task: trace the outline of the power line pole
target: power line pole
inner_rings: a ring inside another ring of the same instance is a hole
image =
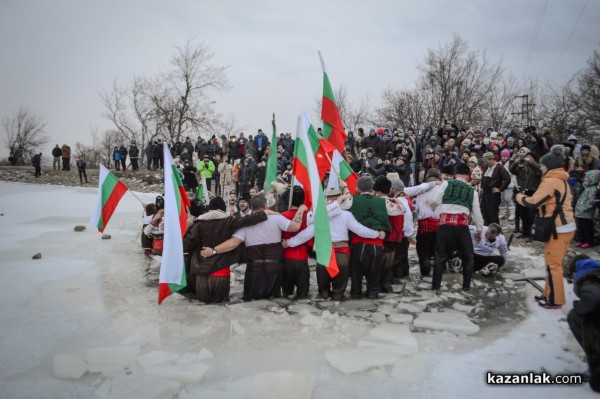
[[[526,94],[519,96],[515,96],[515,98],[522,98],[521,111],[519,112],[512,112],[511,115],[520,115],[521,125],[529,126],[532,124],[533,118],[532,113],[533,107],[537,104],[529,103],[528,94]]]

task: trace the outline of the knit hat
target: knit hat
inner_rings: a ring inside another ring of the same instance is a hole
[[[488,158],[494,158],[494,154],[491,152],[488,152],[484,153],[482,157],[485,159]]]
[[[208,210],[220,210],[224,212],[226,211],[226,206],[225,202],[222,197],[218,196],[216,196],[211,199],[208,206]]]
[[[574,135],[570,135],[569,137],[568,135],[567,141],[578,141],[577,137]]]
[[[510,151],[507,149],[505,149],[501,151],[501,155],[502,157],[506,157],[510,158]]]
[[[467,164],[462,163],[458,163],[460,164],[457,164],[454,171],[456,175],[469,175],[471,171]]]
[[[453,165],[444,165],[441,170],[441,174],[452,175],[454,175],[454,169]],[[468,166],[467,167],[468,169]]]
[[[389,180],[391,183],[391,188],[394,189],[403,191],[405,187],[404,184],[400,178],[398,173],[388,173],[386,176]]]
[[[496,139],[498,136],[498,132],[494,132],[494,131],[490,133],[490,139]]]
[[[564,166],[564,155],[565,147],[559,144],[551,147],[550,151],[546,155],[541,158],[541,163],[546,166],[550,170],[560,168]]]
[[[373,184],[374,184],[373,180],[371,176],[361,176],[357,181],[357,188],[362,192],[369,192],[373,190]]]
[[[581,145],[580,151],[581,150],[586,150],[590,151],[591,150],[591,146],[588,144],[585,144]]]
[[[477,167],[471,171],[471,179],[476,180],[481,180],[482,176],[482,173],[481,168]]]
[[[440,170],[439,170],[436,168],[430,168],[427,172],[426,177],[426,181],[428,182],[434,180],[439,180],[441,179],[441,175]]]
[[[477,166],[478,162],[478,161],[477,157],[473,156],[469,158],[468,162],[470,163],[472,162],[476,164]]]
[[[388,195],[392,186],[392,182],[385,176],[381,175],[376,178],[374,183],[373,186],[373,190]]]

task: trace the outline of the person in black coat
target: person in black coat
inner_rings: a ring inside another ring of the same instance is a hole
[[[130,147],[129,150],[129,154],[131,162],[132,169],[135,171],[139,170],[139,163],[138,165],[139,157],[139,149],[136,144],[135,142],[132,142]]]
[[[363,148],[370,148],[374,149],[379,142],[379,137],[376,132],[375,129],[371,129],[369,135],[363,139]]]
[[[122,171],[126,171],[128,151],[126,147],[123,145],[121,145],[119,149],[121,163]]]
[[[146,146],[145,152],[146,160],[147,170],[151,170],[152,169],[152,165],[154,150],[154,146],[153,142],[149,141]]]
[[[578,298],[573,303],[573,307],[567,316],[567,320],[572,333],[585,352],[589,369],[589,374],[583,376],[589,378],[591,389],[600,393],[600,262],[591,259],[586,255],[576,255],[570,263],[570,272],[573,277],[574,291]]]
[[[42,153],[40,152],[39,154],[35,154],[31,159],[32,165],[33,166],[35,170],[34,174],[35,178],[37,178],[41,176],[41,161]]]

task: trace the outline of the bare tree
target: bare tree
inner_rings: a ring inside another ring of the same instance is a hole
[[[420,131],[431,124],[436,115],[431,105],[431,100],[427,91],[415,89],[395,90],[387,88],[382,95],[382,106],[375,110],[375,117],[372,123],[378,126],[385,126],[394,129],[399,129],[406,130],[410,128]]]
[[[600,132],[600,52],[596,49],[587,62],[587,67],[577,75],[577,84],[579,97],[577,102],[581,111],[584,115],[591,128],[596,134]]]
[[[225,91],[229,88],[225,72],[226,67],[213,65],[211,61],[214,55],[204,43],[197,44],[189,40],[184,47],[176,47],[177,53],[171,60],[172,70],[154,79],[148,94],[156,108],[157,117],[164,131],[163,136],[175,139],[181,139],[183,134],[190,133],[211,132],[218,125],[220,116],[214,111],[213,102],[209,97],[210,91]]]
[[[581,111],[578,99],[579,95],[577,92],[577,83],[575,77],[561,87],[556,87],[547,82],[544,87],[544,94],[539,97],[540,104],[537,116],[540,124],[551,128],[555,140],[560,141],[565,140],[570,133],[576,133],[582,138],[588,136],[586,125],[586,117]]]
[[[436,118],[432,122],[439,125],[447,118],[458,124],[462,124],[467,120],[485,120],[485,107],[486,95],[493,90],[503,73],[500,61],[494,64],[490,63],[485,52],[470,50],[466,41],[456,34],[451,41],[435,50],[429,49],[424,61],[418,66],[421,73],[418,88],[427,92],[430,103],[430,108],[435,111]]]
[[[221,121],[220,126],[220,130],[228,139],[232,135],[238,136],[239,133],[242,132],[248,128],[247,126],[239,126],[236,119],[235,115],[231,114],[226,118]]]
[[[100,152],[100,161],[106,166],[110,168],[113,162],[112,158],[113,152],[115,147],[119,148],[118,147],[121,142],[121,132],[114,130],[105,130],[103,137],[98,149]]]
[[[21,106],[19,110],[14,115],[6,117],[3,121],[3,126],[7,136],[5,143],[10,155],[9,159],[12,165],[23,164],[31,159],[34,152],[39,150],[41,146],[47,143],[49,139],[45,132],[45,127],[47,123],[42,117],[34,113],[25,107]]]

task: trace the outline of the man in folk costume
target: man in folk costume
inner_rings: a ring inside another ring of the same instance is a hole
[[[215,197],[210,200],[207,213],[200,215],[183,237],[184,252],[190,253],[191,257],[190,275],[191,279],[191,287],[195,290],[198,301],[209,303],[229,302],[230,282],[230,266],[238,261],[236,251],[220,253],[210,257],[201,257],[200,250],[204,247],[214,247],[231,238],[233,233],[241,228],[254,225],[267,220],[266,212],[257,212],[245,217],[233,217],[226,212],[226,205],[222,197]]]
[[[404,193],[413,198],[413,202],[415,205],[415,216],[418,222],[416,249],[419,261],[421,277],[429,277],[431,272],[431,260],[435,251],[436,234],[439,226],[439,212],[434,211],[431,207],[432,199],[441,184],[441,171],[435,168],[430,168],[425,177],[425,182],[417,186],[404,188]]]
[[[310,271],[308,261],[309,250],[313,243],[310,241],[292,248],[284,246],[283,252],[284,262],[282,290],[284,296],[291,296],[296,288],[296,299],[302,299],[308,297],[310,282]],[[281,199],[287,203],[289,200],[289,196],[292,195],[291,206],[287,211],[281,213],[281,215],[291,221],[296,214],[299,207],[304,203],[305,197],[303,188],[295,185],[291,194],[289,189],[284,192]],[[299,232],[282,232],[282,239],[286,240],[296,236]],[[306,229],[307,225],[305,214],[301,222],[301,226],[299,231]]]
[[[244,242],[246,246],[245,252],[247,263],[244,282],[243,300],[263,299],[281,296],[281,287],[283,276],[283,249],[281,243],[281,231],[295,232],[299,230],[306,207],[302,204],[297,211],[292,221],[280,215],[267,210],[265,197],[260,194],[251,199],[252,212],[266,211],[268,215],[268,220],[253,226],[243,228],[234,233],[230,239],[212,248],[207,246],[202,249],[201,255],[207,258],[222,253],[231,251]]]
[[[350,207],[351,194],[341,195],[340,189],[332,186],[327,193],[328,205],[328,213],[331,237],[339,270],[338,274],[332,278],[329,274],[325,266],[317,264],[316,272],[319,296],[324,299],[339,301],[347,299],[344,295],[348,284],[350,273],[350,262],[349,231],[359,236],[370,239],[381,238],[385,237],[385,232],[373,230],[359,223],[351,213],[345,209]],[[310,239],[314,237],[314,224],[311,224],[311,213],[307,217],[309,225],[295,236],[283,242],[284,247],[294,248],[304,244]]]
[[[405,187],[404,183],[395,172],[389,175],[391,183],[390,198],[395,198],[405,207],[405,214],[395,217],[390,217],[390,223],[392,223],[392,218],[399,218],[402,222],[402,232],[398,236],[401,240],[396,250],[392,267],[393,276],[396,278],[405,278],[409,276],[409,272],[408,249],[410,244],[415,242],[413,237],[414,233],[413,210],[413,202],[407,192],[410,188]]]
[[[381,259],[381,292],[386,293],[394,292],[392,289],[392,284],[394,277],[401,277],[400,267],[395,267],[395,260],[399,259],[398,266],[402,264],[403,257],[401,252],[406,250],[406,261],[408,265],[408,240],[406,240],[407,244],[404,249],[405,227],[412,223],[412,215],[410,207],[405,198],[399,198],[405,194],[399,195],[397,188],[404,185],[398,176],[392,181],[384,176],[378,176],[372,189],[382,198],[398,198],[398,201],[402,201],[405,211],[404,215],[387,216],[390,223],[391,231],[383,240],[383,253]],[[396,188],[392,193],[392,185],[395,184]]]
[[[471,217],[475,227],[475,241],[480,242],[483,223],[477,192],[466,182],[470,171],[468,166],[464,164],[458,164],[455,170],[456,178],[443,182],[433,197],[431,205],[433,210],[439,209],[440,216],[435,247],[435,266],[432,284],[434,290],[440,289],[444,269],[448,255],[453,251],[460,251],[463,269],[463,290],[469,290],[473,271],[473,259],[474,251],[469,226],[469,217]]]
[[[379,238],[370,239],[354,235],[351,240],[351,272],[352,278],[351,299],[362,299],[362,281],[365,276],[367,285],[366,296],[370,299],[377,299],[380,290],[381,260],[383,248],[383,240]],[[373,179],[368,174],[357,179],[357,194],[352,200],[350,211],[360,223],[374,230],[392,232],[388,217],[404,214],[404,207],[398,201],[376,197],[373,192]]]

